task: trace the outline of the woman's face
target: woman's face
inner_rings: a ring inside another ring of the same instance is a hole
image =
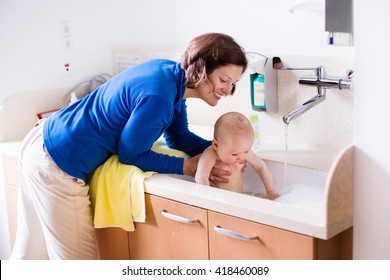
[[[241,77],[243,71],[243,67],[231,64],[215,69],[212,73],[208,75],[208,79],[203,83],[197,87],[198,97],[205,101],[208,104],[212,106],[216,106],[219,100],[223,97],[231,95],[232,90]]]

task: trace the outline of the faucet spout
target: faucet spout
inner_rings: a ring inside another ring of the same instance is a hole
[[[282,118],[284,123],[288,125],[291,121],[292,120],[298,117],[303,114],[310,109],[314,107],[326,99],[326,89],[321,87],[318,87],[318,94],[301,105],[289,112]]]

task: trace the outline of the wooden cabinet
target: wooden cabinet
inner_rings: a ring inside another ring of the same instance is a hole
[[[136,230],[129,233],[130,255],[130,259],[156,259],[161,260],[178,259],[182,260],[191,259],[208,259],[207,210],[151,195],[147,194],[145,195],[147,219],[146,217],[146,223],[135,223]]]
[[[212,211],[208,211],[209,241],[210,259],[217,260],[242,259],[295,260],[352,260],[353,232],[352,227],[327,240],[320,239],[265,225],[241,219]]]
[[[146,210],[147,216],[146,223],[136,223],[136,231],[129,233],[130,259],[139,260],[149,259],[166,260],[205,259],[219,260],[238,259],[248,260],[253,259],[281,260],[342,259],[352,259],[352,228],[351,228],[328,240],[323,240],[308,236],[245,220],[216,212],[188,205],[152,195],[146,193]]]
[[[127,232],[119,228],[103,228],[101,229],[95,229],[98,255],[98,258],[104,260],[123,260],[130,259],[129,251],[128,234]]]
[[[18,158],[16,156],[5,154],[2,155],[3,167],[4,184],[5,192],[7,213],[9,228],[9,232],[11,248],[13,247],[15,240],[17,220],[17,201],[19,182],[18,168],[19,164]]]
[[[283,230],[230,216],[210,211],[208,212],[209,230],[210,259],[216,260],[239,259],[265,259],[269,260],[280,259],[297,259],[301,260],[310,259],[314,259],[315,247],[315,239],[311,237]]]

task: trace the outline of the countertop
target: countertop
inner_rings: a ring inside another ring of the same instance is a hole
[[[146,180],[145,187],[145,192],[178,201],[195,206],[264,224],[327,240],[326,231],[326,223],[324,214],[325,210],[325,203],[318,203],[299,205],[280,203],[248,195],[213,188],[178,179],[165,174],[156,174]]]

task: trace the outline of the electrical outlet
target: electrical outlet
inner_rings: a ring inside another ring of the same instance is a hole
[[[74,74],[74,64],[72,59],[73,55],[73,49],[72,26],[70,20],[61,20],[58,25],[59,29],[59,37],[60,49],[60,53],[58,57],[59,59],[57,64],[64,77],[70,76]]]
[[[70,21],[63,20],[65,21],[61,21],[59,26],[60,28],[60,39],[63,51],[69,51],[73,50],[72,28]]]

